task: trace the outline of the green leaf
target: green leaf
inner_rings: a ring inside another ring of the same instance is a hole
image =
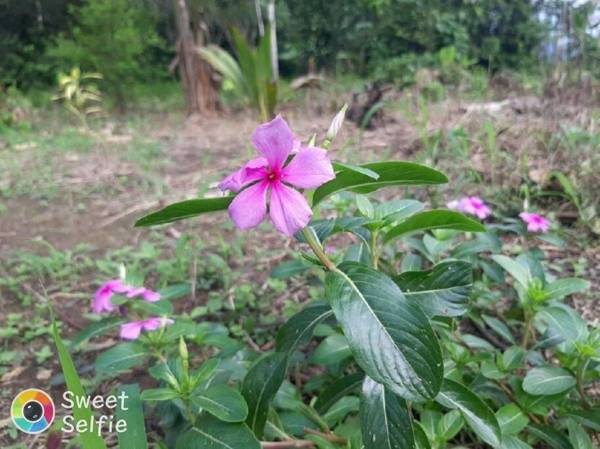
[[[112,373],[126,370],[143,363],[148,355],[142,346],[137,343],[122,343],[101,354],[96,360],[95,365],[97,372]]]
[[[311,360],[315,363],[325,365],[330,365],[339,363],[352,355],[349,345],[344,335],[336,334],[329,336],[322,341],[312,355]]]
[[[380,384],[366,376],[363,385],[360,412],[364,449],[413,449],[415,444],[411,418],[405,400],[395,395]]]
[[[472,285],[472,266],[469,262],[457,261],[441,262],[428,271],[416,271],[403,273],[393,278],[400,288],[407,299],[414,301],[421,307],[427,316],[458,316],[466,313],[468,306],[468,301]]]
[[[542,323],[546,328],[546,333],[551,337],[559,337],[560,341],[572,346],[575,342],[587,339],[588,335],[587,324],[576,311],[564,304],[558,304],[553,306],[543,308],[535,316],[536,323]]]
[[[395,222],[402,221],[414,214],[420,211],[424,208],[424,204],[419,201],[408,199],[403,200],[392,200],[379,204],[375,209],[375,220],[384,220],[387,225]]]
[[[320,393],[313,407],[321,414],[326,412],[335,403],[341,398],[355,391],[363,382],[364,374],[360,372],[346,375],[340,379],[338,379]]]
[[[460,411],[458,410],[452,410],[444,415],[438,423],[438,434],[446,441],[448,441],[455,437],[462,428],[464,424],[464,420]]]
[[[364,175],[373,179],[378,180],[380,176],[377,172],[364,167],[352,164],[346,163],[337,162],[333,162],[332,164],[335,171],[337,172],[348,171],[352,171]]]
[[[192,396],[192,403],[194,406],[202,409],[213,415],[222,421],[229,422],[242,422],[248,417],[248,408],[243,396],[236,390],[225,385],[214,385],[205,390],[195,390]]]
[[[316,326],[324,320],[333,315],[333,312],[329,306],[325,304],[312,304],[293,316],[279,329],[276,339],[276,351],[290,353],[296,350],[298,346],[308,343]]]
[[[532,449],[530,445],[526,443],[517,437],[513,435],[502,435],[502,441],[499,449]]]
[[[470,232],[485,232],[485,227],[479,222],[467,217],[461,213],[444,209],[437,209],[414,214],[401,223],[391,228],[384,237],[384,241],[388,242],[399,237],[418,232],[437,229],[446,229]]]
[[[569,437],[570,442],[574,449],[593,449],[593,444],[591,439],[582,426],[573,420],[568,420],[567,425]]]
[[[529,422],[528,418],[515,403],[509,403],[499,409],[495,414],[503,435],[508,434],[517,434],[525,428]]]
[[[428,438],[423,428],[419,422],[413,421],[413,429],[416,446],[415,445],[416,449],[432,449]]]
[[[511,371],[517,369],[521,367],[526,356],[526,351],[522,347],[518,346],[511,346],[502,354],[501,363],[503,371]]]
[[[587,410],[573,410],[568,413],[569,417],[574,419],[584,426],[589,428],[597,432],[600,432],[600,408],[595,408]]]
[[[548,444],[551,448],[556,449],[573,449],[570,442],[564,434],[550,426],[535,424],[530,424],[526,429],[534,436]]]
[[[246,422],[258,438],[262,438],[270,404],[282,383],[285,377],[287,366],[287,354],[277,352],[261,357],[250,369],[243,380],[242,389],[242,394],[249,406],[248,416]]]
[[[526,289],[533,277],[528,267],[518,261],[515,260],[503,255],[492,255],[492,259],[506,271],[520,284]]]
[[[506,324],[502,321],[497,318],[490,316],[486,315],[482,315],[482,318],[487,325],[495,332],[499,335],[505,340],[510,343],[515,343],[515,340],[510,330]]]
[[[326,295],[347,339],[357,362],[372,379],[383,384],[395,393],[407,399],[421,401],[435,397],[439,390],[443,374],[443,367],[440,346],[427,318],[415,303],[407,301],[398,287],[392,280],[383,274],[365,265],[354,262],[345,262],[340,265],[338,270],[328,273],[325,281],[326,287]]]
[[[457,409],[461,411],[466,422],[481,439],[495,448],[500,444],[501,434],[499,425],[495,415],[488,405],[481,400],[479,396],[466,387],[458,383],[448,379],[444,379],[443,385],[436,399],[442,406],[452,409]]]
[[[305,261],[300,259],[283,262],[275,267],[270,273],[270,277],[277,279],[286,279],[305,272],[310,269],[310,265]]]
[[[448,181],[447,177],[440,172],[425,166],[413,163],[397,161],[364,164],[360,166],[375,173],[379,176],[376,180],[373,177],[356,171],[347,169],[336,174],[336,178],[322,185],[314,192],[313,199],[313,207],[332,194],[346,190],[351,190],[361,193],[368,193],[384,187],[396,185],[421,185],[442,184]]]
[[[144,390],[141,394],[141,399],[144,401],[163,401],[176,399],[180,396],[176,391],[170,388],[156,388],[154,389],[148,389]]]
[[[144,418],[143,404],[140,398],[140,394],[139,385],[134,384],[123,385],[118,388],[119,394],[124,394],[126,398],[126,403],[125,408],[121,407],[121,401],[119,401],[119,406],[116,412],[116,420],[124,420],[127,424],[127,430],[124,432],[117,432],[117,436],[120,449],[145,449],[148,447],[147,442]]]
[[[125,322],[125,319],[118,317],[111,317],[92,323],[85,328],[72,339],[70,344],[70,348],[76,348],[83,342],[92,338],[103,334],[117,327]]]
[[[260,443],[249,429],[247,425],[239,423],[227,423],[219,420],[208,414],[203,414],[197,419],[197,424],[187,431],[177,440],[176,449],[261,449]]]
[[[547,285],[545,289],[546,293],[549,295],[548,300],[552,300],[561,299],[572,294],[587,290],[589,289],[591,284],[588,281],[576,278],[565,278],[553,282]]]
[[[524,391],[533,395],[551,395],[561,393],[570,389],[576,385],[576,379],[570,372],[562,368],[551,366],[532,368],[527,374],[522,385]]]
[[[230,196],[227,197],[210,198],[200,199],[188,200],[172,204],[158,211],[145,216],[135,222],[135,227],[143,227],[169,223],[179,220],[190,218],[201,214],[220,211],[227,209],[234,197]]]
[[[57,324],[52,316],[52,334],[58,353],[60,363],[68,390],[73,394],[73,406],[72,410],[75,422],[84,421],[89,423],[93,418],[91,409],[82,405],[78,398],[85,398],[86,394],[81,384],[81,381],[70,355],[65,345],[60,336]],[[82,449],[107,449],[103,439],[97,433],[95,429],[90,428],[86,428],[86,430],[80,433]]]

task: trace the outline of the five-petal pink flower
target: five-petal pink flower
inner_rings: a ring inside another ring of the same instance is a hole
[[[252,137],[252,143],[263,156],[251,160],[239,170],[226,177],[219,185],[220,189],[239,192],[229,207],[229,214],[238,229],[247,229],[257,226],[263,221],[266,214],[268,200],[270,219],[278,231],[290,236],[306,226],[312,217],[312,211],[305,198],[297,189],[310,189],[315,188],[334,178],[335,174],[326,150],[315,147],[306,147],[299,145],[288,125],[283,118],[278,115],[275,119],[258,127]],[[288,164],[288,158],[297,147],[298,150]]]
[[[143,320],[135,321],[127,323],[121,325],[120,332],[120,337],[124,339],[133,340],[137,339],[140,335],[142,330],[149,331],[157,330],[167,325],[173,324],[174,320],[158,317],[153,317]]]
[[[518,215],[527,225],[527,230],[530,232],[538,232],[545,233],[549,230],[550,226],[550,221],[544,217],[535,213],[523,212]]]
[[[466,197],[459,200],[455,200],[448,203],[447,206],[448,208],[456,210],[472,215],[476,216],[480,219],[484,219],[491,215],[492,212],[490,207],[480,198],[475,196]]]
[[[145,301],[154,302],[160,300],[160,294],[144,287],[134,287],[123,284],[125,283],[120,279],[115,279],[105,282],[96,292],[92,304],[92,309],[94,313],[99,314],[103,312],[110,312],[114,311],[116,307],[111,301],[113,294],[123,294],[130,298],[141,296]]]

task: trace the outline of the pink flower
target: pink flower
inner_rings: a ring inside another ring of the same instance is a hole
[[[92,309],[94,313],[99,314],[105,311],[110,312],[114,311],[116,306],[112,303],[111,299],[114,293],[120,294],[127,293],[131,288],[125,285],[124,285],[121,279],[115,279],[105,282],[96,292],[92,304]]]
[[[248,162],[244,167],[225,178],[219,185],[220,189],[239,192],[229,207],[229,214],[238,229],[247,229],[257,226],[263,221],[267,211],[267,198],[270,192],[269,212],[272,223],[281,232],[290,236],[307,225],[312,215],[312,211],[303,195],[291,186],[301,189],[315,188],[336,177],[325,149],[299,145],[288,125],[282,117],[278,116],[272,121],[258,126],[251,140],[262,156]],[[298,151],[286,166],[287,159],[296,147]]]
[[[156,302],[160,300],[160,294],[149,289],[142,287],[133,288],[125,295],[129,298],[132,298],[140,296],[146,301],[151,302]]]
[[[549,230],[550,226],[550,221],[544,217],[538,214],[525,212],[518,214],[527,225],[527,230],[531,232],[540,232],[545,233]]]
[[[455,200],[447,203],[447,207],[462,212],[476,216],[480,219],[484,219],[491,215],[491,210],[489,206],[479,197],[472,196],[470,197],[466,197],[459,200]]]
[[[149,331],[159,330],[158,329],[167,325],[173,324],[174,320],[158,317],[154,317],[148,319],[130,322],[121,325],[120,337],[124,339],[133,340],[137,339],[140,335],[142,330]]]

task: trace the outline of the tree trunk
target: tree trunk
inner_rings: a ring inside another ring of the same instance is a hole
[[[189,9],[186,0],[174,0],[176,20],[179,37],[177,49],[179,67],[186,100],[188,114],[203,113],[216,110],[218,106],[218,98],[217,87],[214,82],[212,69],[208,63],[202,60],[196,49],[204,44],[204,37],[200,30],[195,36],[191,29]]]
[[[278,53],[277,35],[276,28],[275,1],[276,0],[270,0],[268,4],[268,17],[270,29],[271,51],[272,75],[274,82],[278,82],[279,78]]]

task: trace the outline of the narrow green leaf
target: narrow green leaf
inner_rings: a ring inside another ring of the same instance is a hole
[[[326,280],[326,295],[347,339],[357,362],[371,378],[383,384],[395,393],[407,399],[420,401],[435,397],[440,388],[443,372],[440,346],[427,318],[418,306],[412,302],[407,301],[398,287],[390,278],[366,265],[354,262],[343,262],[337,271],[328,273]]]
[[[438,316],[460,316],[468,311],[468,301],[472,286],[472,266],[469,262],[457,261],[448,261],[438,264],[428,271],[419,271],[405,272],[393,278],[402,291],[405,297],[419,305],[428,317]]]
[[[361,386],[365,377],[363,373],[359,372],[345,376],[340,379],[338,379],[320,393],[313,407],[320,413],[324,413],[338,401],[342,397],[351,393]]]
[[[325,365],[329,365],[336,364],[350,357],[352,353],[345,337],[339,334],[335,334],[325,338],[319,345],[311,356],[311,360],[315,363]]]
[[[307,344],[312,335],[314,328],[321,322],[329,317],[333,316],[333,312],[327,304],[312,304],[293,316],[279,329],[276,339],[276,348],[278,352],[292,353],[300,345]]]
[[[113,373],[126,370],[138,365],[145,361],[147,354],[143,347],[137,343],[122,343],[101,354],[96,360],[95,365],[97,372]]]
[[[127,398],[125,404],[119,401],[116,416],[117,420],[124,420],[127,424],[127,430],[124,432],[117,432],[117,436],[120,449],[148,449],[144,418],[143,404],[140,398],[140,392],[139,385],[135,384],[129,385],[123,385],[118,388],[120,396],[122,394]],[[125,405],[125,409],[121,406]]]
[[[83,342],[92,338],[103,334],[117,327],[121,324],[125,322],[125,319],[118,317],[110,317],[90,324],[86,327],[71,340],[70,344],[70,348],[76,348]]]
[[[60,363],[68,390],[73,394],[73,406],[72,411],[75,422],[84,421],[89,423],[93,418],[92,412],[90,408],[81,405],[77,398],[85,399],[86,394],[81,384],[81,381],[74,364],[68,351],[60,336],[57,324],[52,316],[52,333],[55,344],[56,345]],[[88,428],[79,434],[81,439],[82,449],[106,449],[105,443],[95,430]]]
[[[405,400],[395,395],[380,384],[366,376],[363,385],[360,412],[364,449],[413,449],[415,444],[411,418]]]
[[[176,445],[176,449],[261,449],[260,443],[249,429],[247,425],[240,423],[227,423],[219,420],[208,414],[203,414],[197,419],[197,424],[183,434],[178,439]]]
[[[506,434],[517,434],[523,430],[529,422],[528,418],[515,403],[509,403],[499,409],[495,414],[503,435]]]
[[[493,255],[492,259],[514,278],[519,284],[525,288],[527,288],[529,284],[533,277],[527,266],[515,260],[503,255]]]
[[[336,162],[332,163],[334,169],[336,172],[347,171],[352,171],[369,177],[375,180],[378,180],[380,176],[377,172],[364,167],[352,164],[346,163]]]
[[[148,389],[144,390],[141,394],[141,399],[144,401],[161,401],[172,400],[178,398],[179,394],[174,390],[170,388],[157,388],[153,389]]]
[[[192,405],[206,411],[222,421],[229,422],[242,422],[248,417],[248,407],[243,397],[237,390],[222,384],[212,386],[205,390],[198,390],[193,393],[192,398]]]
[[[336,174],[336,178],[322,185],[314,192],[313,199],[313,207],[330,195],[345,190],[353,190],[359,193],[367,193],[384,187],[396,185],[419,185],[442,184],[448,181],[447,177],[440,172],[425,166],[413,163],[396,161],[365,164],[360,166],[369,170],[375,173],[379,176],[377,179],[354,170],[344,170]]]
[[[592,441],[590,437],[583,428],[580,424],[573,420],[568,420],[567,425],[569,437],[570,442],[574,449],[593,449],[594,447]]]
[[[568,371],[562,368],[551,366],[532,368],[527,374],[523,382],[522,388],[526,392],[533,395],[551,395],[561,393],[574,387],[576,383],[575,377]]]
[[[271,271],[270,276],[275,279],[286,279],[305,272],[310,269],[310,265],[304,260],[296,259],[282,262],[278,265]]]
[[[548,284],[545,289],[546,292],[549,296],[549,300],[561,299],[572,294],[581,292],[589,289],[591,284],[588,281],[576,278],[563,278]]]
[[[241,392],[249,406],[248,415],[246,422],[257,438],[262,438],[270,404],[282,383],[285,377],[287,366],[287,354],[278,352],[262,356],[250,369],[243,380]]]
[[[550,426],[544,425],[535,424],[531,424],[526,428],[531,434],[548,444],[551,448],[556,449],[573,449],[573,448],[567,437],[561,432]]]
[[[442,209],[437,209],[414,214],[401,223],[391,228],[384,237],[384,241],[388,242],[399,237],[418,232],[437,229],[446,229],[470,232],[485,232],[485,227],[480,223],[458,212]]]
[[[445,378],[440,392],[436,399],[442,406],[452,409],[457,409],[461,411],[466,422],[481,439],[495,448],[500,445],[501,437],[501,431],[496,417],[491,409],[474,393],[466,387],[458,383]]]
[[[172,204],[158,211],[145,216],[135,222],[135,227],[143,227],[169,223],[179,220],[185,219],[197,216],[201,214],[220,211],[227,209],[234,196],[213,198],[197,199],[184,201]]]
[[[509,343],[515,343],[515,339],[507,325],[502,321],[497,318],[490,316],[486,315],[482,315],[482,318],[487,325],[496,333]]]

